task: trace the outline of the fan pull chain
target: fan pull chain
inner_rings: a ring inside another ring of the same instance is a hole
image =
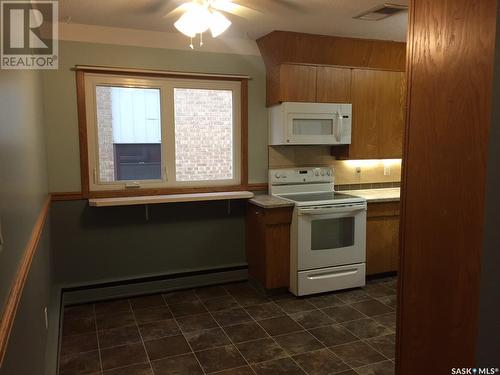
[[[203,33],[200,33],[200,47],[202,47],[204,43],[203,42]]]
[[[194,49],[193,40],[192,36],[191,38],[190,36],[190,43],[189,47],[192,49]]]

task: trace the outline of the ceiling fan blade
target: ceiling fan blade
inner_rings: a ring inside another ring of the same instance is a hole
[[[179,15],[189,10],[193,7],[193,3],[191,2],[187,2],[178,6],[171,11],[165,14],[164,17],[164,18],[168,18],[169,17]]]
[[[162,0],[137,0],[132,3],[133,4],[132,11],[135,12],[146,14],[150,14],[155,13],[161,11],[166,7],[170,5],[168,1]]]
[[[260,11],[249,7],[237,4],[229,0],[215,0],[211,3],[211,7],[218,10],[238,16],[248,18],[258,16],[262,14]]]
[[[302,1],[299,2],[295,0],[274,0],[274,1],[283,6],[295,11],[300,12],[307,12],[307,10],[308,10],[306,6],[304,6],[304,2]]]

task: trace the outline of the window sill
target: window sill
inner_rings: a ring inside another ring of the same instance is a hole
[[[172,203],[206,201],[226,200],[245,199],[249,199],[254,197],[254,193],[247,191],[237,191],[233,192],[200,193],[190,194],[178,194],[166,195],[144,196],[123,197],[115,198],[95,198],[89,199],[89,205],[93,207],[127,206],[134,205],[144,205],[153,204]]]

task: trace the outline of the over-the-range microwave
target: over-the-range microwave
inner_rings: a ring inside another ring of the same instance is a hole
[[[351,143],[352,115],[352,104],[320,103],[284,102],[269,108],[269,145],[342,145]]]

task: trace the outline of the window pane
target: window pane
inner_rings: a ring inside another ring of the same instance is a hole
[[[232,91],[228,90],[213,90],[176,88],[174,92],[175,120],[175,131],[176,181],[201,181],[233,179],[233,114]]]
[[[161,132],[160,89],[96,86],[99,163],[99,176],[101,182],[108,182],[130,180],[142,180],[161,179]]]

